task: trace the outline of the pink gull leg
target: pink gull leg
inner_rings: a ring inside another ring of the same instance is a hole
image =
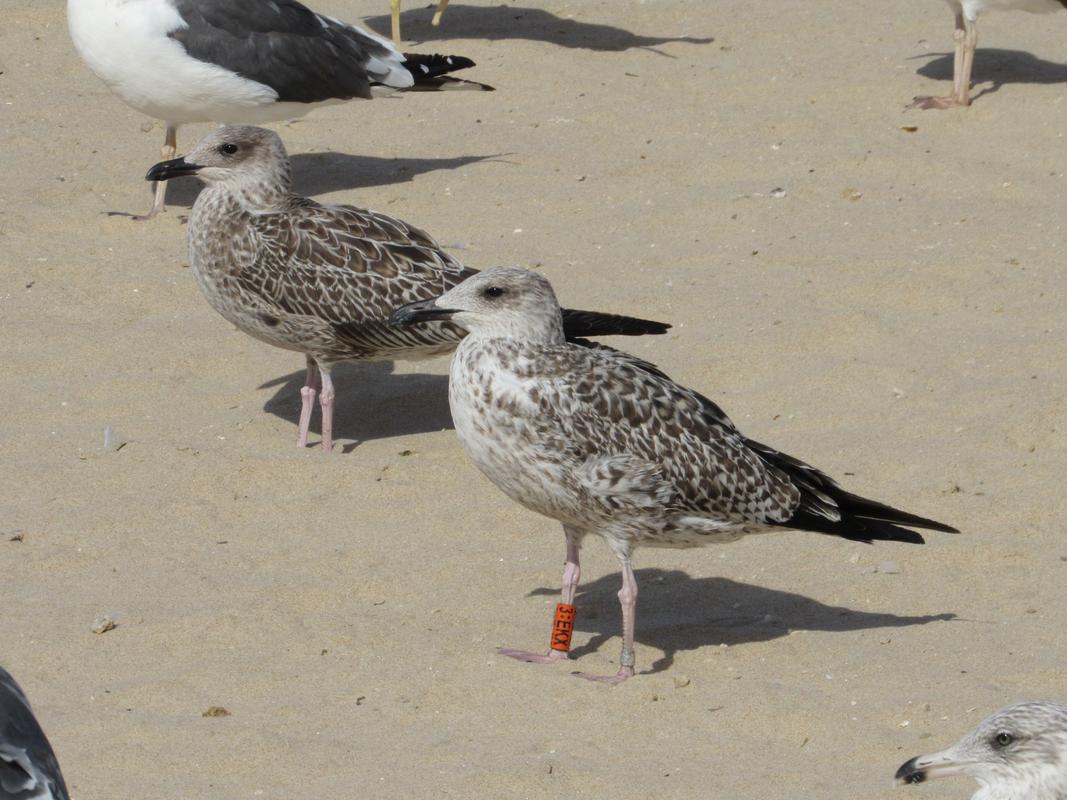
[[[565,532],[567,536],[567,553],[562,582],[561,602],[565,604],[573,604],[580,577],[579,548],[579,537],[573,536],[570,530],[565,525]],[[510,648],[498,648],[497,653],[529,663],[552,664],[569,659],[567,652],[552,649],[546,654],[536,653]]]
[[[954,46],[953,94],[947,97],[917,97],[911,106],[923,109],[945,109],[970,105],[970,88],[973,63],[977,39],[977,30],[975,24],[968,24],[962,13],[956,15],[956,22],[953,36]]]
[[[329,453],[332,449],[333,416],[335,392],[328,366],[320,366],[320,371],[322,383],[322,389],[319,396],[322,415],[322,445],[323,451]]]
[[[612,676],[599,676],[581,672],[574,673],[575,675],[589,680],[617,685],[635,674],[634,668],[635,662],[634,642],[635,626],[635,612],[638,589],[630,558],[622,558],[622,574],[623,584],[618,594],[622,611],[623,623],[623,640],[618,672]]]
[[[306,447],[307,443],[312,412],[315,400],[319,390],[319,371],[316,363],[311,356],[306,356],[307,370],[305,384],[300,390],[302,405],[299,423],[298,447]]]

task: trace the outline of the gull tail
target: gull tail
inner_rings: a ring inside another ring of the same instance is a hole
[[[414,85],[407,91],[436,91],[461,89],[483,91],[495,91],[494,87],[477,82],[454,77],[448,73],[475,66],[475,61],[461,56],[449,56],[438,54],[429,55],[423,54],[404,54],[405,61],[402,66],[410,72],[414,79]]]
[[[568,340],[584,337],[614,335],[633,336],[662,334],[671,328],[670,324],[619,315],[581,310],[562,309],[564,333]]]
[[[747,440],[747,444],[768,464],[785,473],[801,494],[801,500],[792,517],[776,524],[781,526],[839,536],[846,539],[869,543],[876,540],[884,540],[923,544],[925,539],[910,527],[956,534],[959,529],[930,519],[897,509],[883,503],[851,493],[843,489],[831,478],[815,468],[795,458],[753,440]]]

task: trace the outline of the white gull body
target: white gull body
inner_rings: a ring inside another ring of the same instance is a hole
[[[940,752],[915,757],[901,766],[895,776],[899,783],[921,783],[931,779],[960,774],[974,778],[981,786],[970,800],[1067,800],[1067,705],[1046,701],[1027,701],[1007,707],[991,715],[954,745]]]
[[[318,106],[345,101],[345,97],[333,97],[315,102],[289,102],[280,100],[278,90],[265,82],[249,79],[219,64],[194,57],[173,34],[191,27],[172,0],[68,0],[68,24],[71,37],[84,62],[115,94],[134,109],[172,125],[215,121],[251,123],[282,120],[300,116]],[[323,32],[328,23],[350,28],[380,46],[382,52],[368,52],[363,68],[376,82],[399,90],[413,85],[412,74],[403,67],[404,58],[389,41],[370,32],[321,16]],[[315,48],[315,40],[307,40],[304,47]]]

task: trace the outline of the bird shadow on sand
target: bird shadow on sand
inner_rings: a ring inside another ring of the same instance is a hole
[[[648,568],[635,571],[639,590],[636,619],[636,641],[664,652],[645,672],[656,673],[669,669],[678,651],[768,641],[799,630],[839,632],[881,628],[898,628],[956,619],[952,613],[918,616],[900,616],[888,613],[856,611],[845,607],[829,606],[804,596],[717,577],[693,578],[683,571]],[[616,573],[579,587],[576,600],[578,608],[575,630],[594,633],[589,642],[570,651],[573,658],[599,651],[603,645],[621,635],[621,615],[617,595],[621,580]],[[528,596],[558,596],[559,588],[533,589]]]
[[[415,176],[441,170],[454,170],[472,164],[501,158],[503,154],[462,156],[447,158],[386,158],[330,152],[300,153],[291,156],[295,192],[300,195],[311,196],[344,190],[400,184],[412,181]],[[194,178],[177,178],[168,183],[166,205],[187,208],[192,206],[203,185]]]
[[[443,374],[395,374],[393,361],[338,364],[332,372],[336,393],[334,417],[334,439],[347,454],[361,442],[453,428],[447,397],[448,376]],[[276,388],[275,394],[264,404],[263,410],[291,423],[295,440],[301,406],[300,389],[304,385],[305,369],[263,383],[258,389]],[[321,416],[317,403],[311,426],[314,444],[318,444],[317,436],[321,433]]]
[[[660,46],[673,43],[708,44],[714,41],[714,37],[645,36],[609,25],[584,22],[560,17],[542,9],[503,5],[488,7],[456,5],[449,4],[439,28],[429,24],[434,11],[428,8],[415,8],[401,13],[402,31],[417,44],[457,38],[495,40],[522,39],[545,42],[564,47],[600,51],[624,51],[636,48],[655,50]],[[380,15],[362,19],[364,23],[386,36],[391,28],[391,15]]]
[[[972,71],[972,84],[975,88],[971,95],[972,100],[997,91],[1003,86],[1009,84],[1054,84],[1067,83],[1067,64],[1047,61],[1025,51],[981,48],[977,51]],[[927,54],[913,57],[914,59],[925,58],[933,59],[918,69],[917,74],[933,80],[952,81],[954,60],[952,52],[933,55]]]

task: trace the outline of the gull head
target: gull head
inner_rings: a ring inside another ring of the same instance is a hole
[[[239,190],[250,191],[258,187],[287,191],[290,184],[290,166],[286,150],[279,136],[272,131],[260,127],[229,125],[218,128],[205,136],[185,156],[158,163],[148,170],[145,180],[160,181],[183,176],[195,176],[209,186],[220,184]]]
[[[512,267],[496,267],[474,275],[439,297],[406,305],[396,310],[390,318],[391,324],[404,326],[435,320],[449,320],[468,331],[472,336],[491,338],[513,338],[531,341],[558,343],[564,341],[561,311],[550,283],[541,275],[524,269]]]
[[[1005,708],[988,717],[957,743],[941,752],[914,757],[900,767],[895,776],[898,783],[921,783],[931,779],[958,774],[968,775],[980,783],[981,789],[973,796],[973,800],[1010,800],[1015,797],[1030,800],[1058,800],[1067,797],[1067,706],[1047,701],[1028,701]]]

